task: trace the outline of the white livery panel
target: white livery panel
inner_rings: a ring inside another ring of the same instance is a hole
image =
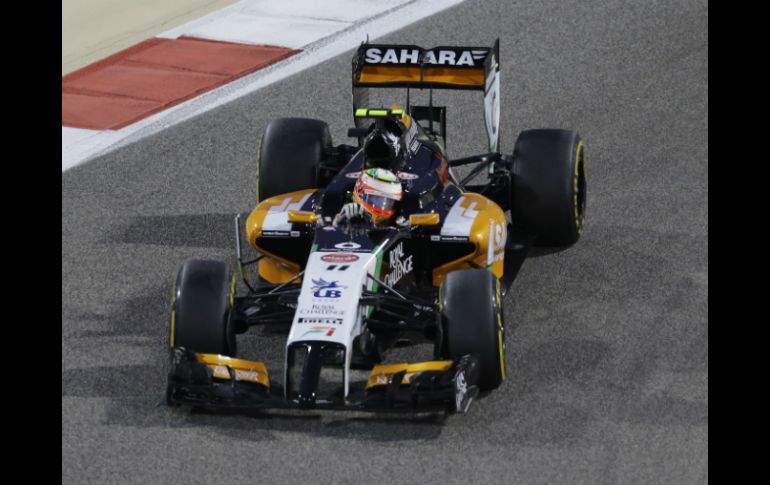
[[[339,343],[348,347],[360,330],[360,323],[358,303],[363,288],[367,283],[367,274],[374,274],[377,260],[375,253],[319,252],[310,253],[305,272],[296,311],[288,338],[287,345],[300,341],[326,341]]]

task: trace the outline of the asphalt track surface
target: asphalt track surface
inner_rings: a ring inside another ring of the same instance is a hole
[[[188,257],[233,259],[231,217],[254,207],[254,157],[260,133],[270,119],[291,115],[328,119],[336,142],[342,142],[351,121],[349,86],[350,53],[62,174],[62,483],[705,483],[708,479],[707,176],[708,154],[708,39],[706,2],[502,2],[489,2],[467,2],[383,39],[429,46],[445,43],[489,44],[501,37],[503,150],[509,151],[519,130],[535,127],[560,127],[579,130],[587,142],[589,194],[585,237],[572,249],[527,259],[506,301],[508,380],[499,390],[475,402],[467,416],[400,418],[327,413],[218,416],[158,406],[164,388],[169,297],[175,269]],[[455,158],[484,150],[485,138],[479,93],[439,94],[435,102],[449,104],[448,149]],[[240,340],[244,355],[265,358],[278,373],[283,336],[258,331]]]

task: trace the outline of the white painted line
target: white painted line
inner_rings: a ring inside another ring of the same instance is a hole
[[[348,27],[353,23],[379,14],[409,2],[411,0],[339,0],[329,1],[307,0],[242,0],[237,3],[189,23],[160,34],[159,37],[176,38],[182,35],[209,39],[261,45],[270,45],[299,48]]]
[[[393,8],[410,2],[412,0],[336,0],[332,1],[302,0],[279,1],[271,0],[257,0],[243,3],[249,3],[243,11],[260,16],[287,17],[297,17],[323,19],[353,22],[382,13]]]
[[[353,25],[344,30],[306,46],[301,53],[173,107],[117,131],[102,131],[88,137],[85,142],[62,152],[62,172],[89,160],[156,133],[253,92],[355,48],[368,37],[373,40],[460,3],[465,0],[414,0],[372,18]],[[436,44],[447,43],[451,39],[436,39]],[[350,85],[340,85],[339,89],[350,89]]]
[[[78,144],[83,143],[87,139],[100,132],[96,130],[82,129],[76,128],[62,127],[62,152],[71,149]]]
[[[125,139],[129,134],[122,130],[116,131],[106,131],[84,130],[62,127],[62,171],[69,169],[82,163],[99,154],[108,152],[113,148],[117,148],[117,144]],[[73,133],[71,130],[77,130]]]
[[[326,37],[349,27],[352,23],[339,21],[299,18],[259,17],[242,13],[233,13],[217,22],[207,24],[184,34],[192,37],[246,44],[278,46],[299,49],[319,39]]]

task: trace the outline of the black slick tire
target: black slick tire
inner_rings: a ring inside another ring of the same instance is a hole
[[[492,272],[483,269],[456,270],[446,275],[441,285],[439,294],[443,324],[444,342],[442,352],[446,358],[455,360],[465,355],[478,355],[480,367],[479,386],[480,390],[487,391],[497,388],[505,378],[505,352],[502,301],[499,282]]]
[[[558,247],[569,246],[577,242],[582,234],[586,203],[586,172],[584,143],[578,134],[572,131],[556,129],[535,129],[523,131],[516,141],[513,156],[513,179],[511,209],[513,228],[516,233],[534,236],[534,246]]]
[[[230,320],[230,313],[234,294],[235,281],[226,264],[218,261],[196,260],[189,260],[184,263],[177,276],[172,301],[172,310],[170,336],[170,347],[184,347],[195,352],[236,356],[236,343],[235,336]]]
[[[271,197],[310,188],[317,188],[319,168],[324,155],[331,146],[332,142],[328,126],[324,121],[301,118],[280,118],[270,122],[264,132],[260,145],[257,164],[257,200],[262,201]]]

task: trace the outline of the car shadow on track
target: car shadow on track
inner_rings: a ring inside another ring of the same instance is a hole
[[[234,219],[236,214],[216,214],[161,215],[133,217],[128,223],[113,227],[102,242],[116,244],[137,244],[156,245],[172,247],[192,247],[235,248]],[[241,215],[244,221],[248,214],[246,213]]]
[[[102,313],[63,306],[62,319],[77,321],[77,325],[72,326],[78,329],[66,337],[74,339],[133,337],[137,338],[163,336],[167,330],[168,315],[173,282],[170,277],[166,284],[151,287],[121,301],[117,307]]]

